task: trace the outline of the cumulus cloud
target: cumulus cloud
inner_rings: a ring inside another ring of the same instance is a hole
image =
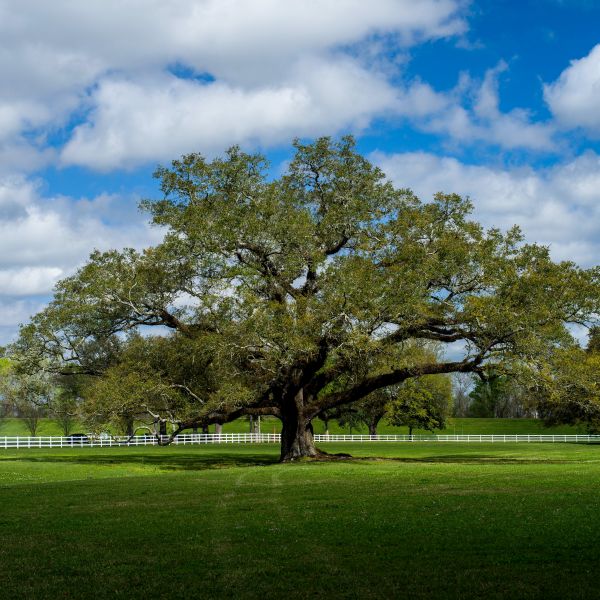
[[[418,152],[416,153],[390,154],[375,153],[372,157],[398,186],[411,188],[425,201],[438,191],[458,193],[471,198],[475,207],[475,218],[489,227],[508,228],[515,224],[521,226],[528,240],[550,245],[554,259],[569,260],[588,266],[596,263],[600,250],[600,157],[591,151],[571,161],[537,171],[530,168],[505,169],[465,164],[454,158]]]
[[[101,146],[114,136],[117,122],[107,122],[113,109],[117,118],[123,118],[127,99],[113,108],[108,98],[127,81],[128,100],[147,92],[148,82],[167,72],[186,73],[182,86],[167,82],[163,95],[155,89],[145,105],[150,118],[154,108],[168,98],[174,99],[173,109],[181,109],[187,117],[190,103],[195,102],[195,113],[214,116],[216,102],[223,101],[225,110],[216,116],[222,121],[231,118],[230,110],[247,101],[251,106],[263,98],[272,110],[274,98],[284,101],[283,114],[273,116],[277,122],[287,117],[289,128],[296,122],[286,109],[302,101],[302,94],[308,95],[307,105],[320,99],[307,70],[307,81],[298,81],[302,61],[324,60],[329,53],[344,52],[349,59],[353,45],[375,42],[379,36],[391,36],[399,49],[424,40],[457,34],[465,31],[461,0],[373,0],[368,3],[359,0],[112,0],[77,2],[58,0],[49,4],[31,0],[0,0],[0,69],[3,84],[0,93],[0,155],[13,156],[14,167],[23,170],[35,168],[49,158],[44,152],[46,135],[69,128],[72,122],[82,121],[89,110],[100,119],[91,125]],[[200,76],[218,81],[218,86],[193,86],[188,79]],[[347,111],[352,97],[338,97],[338,110]],[[299,129],[304,127],[305,111],[300,110]],[[355,84],[365,83],[360,71]],[[176,120],[178,116],[167,113],[166,120]],[[121,140],[113,140],[118,153]],[[364,111],[358,111],[359,126]],[[313,128],[323,117],[318,114]]]
[[[287,142],[296,135],[305,136],[336,132],[343,128],[358,130],[368,124],[373,115],[393,110],[399,102],[398,93],[383,78],[364,69],[351,59],[340,58],[331,61],[306,60],[297,65],[286,79],[273,86],[246,89],[219,82],[206,83],[165,76],[134,82],[121,79],[103,81],[93,95],[94,110],[88,122],[77,127],[62,153],[62,162],[106,169],[156,159],[167,159],[181,153],[199,148],[208,153],[220,150],[228,144],[253,142],[268,144]]]
[[[234,143],[276,145],[296,136],[316,136],[346,131],[361,132],[376,119],[391,117],[406,119],[420,129],[461,144],[481,144],[546,151],[554,149],[552,128],[543,123],[535,123],[526,110],[499,111],[498,76],[507,67],[502,63],[478,82],[464,75],[455,89],[442,94],[421,80],[406,81],[402,76],[402,59],[410,45],[466,32],[465,3],[460,0],[295,0],[94,0],[74,4],[69,0],[57,0],[50,5],[32,0],[0,0],[0,68],[4,84],[0,93],[0,159],[7,157],[6,168],[30,171],[53,161],[105,170],[161,161],[194,149],[210,154]],[[56,133],[68,143],[56,149],[46,142]]]
[[[101,69],[146,70],[178,60],[200,72],[208,72],[219,78],[248,81],[275,73],[279,77],[291,61],[300,55],[313,54],[337,46],[351,44],[376,33],[395,33],[400,44],[409,45],[419,41],[462,33],[467,26],[459,13],[462,3],[457,0],[372,0],[367,4],[362,0],[177,0],[93,0],[75,3],[69,0],[56,0],[50,4],[29,0],[1,0],[0,5],[0,37],[6,45],[22,47],[35,56],[37,50],[49,60],[63,64],[57,79],[44,74],[42,67],[32,59],[37,85],[47,90],[66,87],[70,82],[92,80]],[[24,77],[15,69],[14,78]]]
[[[509,149],[522,148],[538,151],[554,151],[554,127],[547,123],[535,123],[527,111],[517,108],[503,114],[499,107],[499,74],[507,69],[505,62],[487,71],[482,81],[473,80],[466,74],[462,75],[456,87],[448,93],[437,92],[428,84],[418,79],[393,85],[382,73],[370,69],[358,60],[339,54],[299,59],[276,84],[247,88],[218,81],[204,82],[163,74],[134,81],[120,77],[103,80],[92,92],[89,103],[94,106],[87,120],[76,128],[61,154],[61,162],[108,170],[117,167],[127,167],[153,160],[165,160],[184,152],[200,149],[210,155],[233,143],[271,145],[286,143],[293,137],[327,135],[349,130],[359,134],[376,117],[405,118],[422,130],[446,136],[455,142],[483,143]]]
[[[560,123],[567,127],[580,127],[585,129],[596,136],[600,135],[600,113],[599,109],[600,87],[600,43],[592,49],[588,55],[578,60],[573,60],[568,68],[564,70],[556,81],[544,86],[544,97],[554,115]]]
[[[0,346],[5,345],[15,340],[17,333],[17,325],[28,321],[30,317],[44,308],[45,301],[39,297],[28,298],[0,296]]]
[[[36,184],[21,177],[0,178],[0,296],[13,297],[49,294],[58,279],[69,274],[84,261],[94,248],[103,249],[127,246],[140,248],[156,242],[161,238],[161,231],[149,227],[135,208],[135,199],[104,195],[91,199],[73,199],[62,197],[42,198]],[[112,223],[114,211],[124,217],[120,224]]]
[[[0,295],[4,291],[9,291],[11,296],[25,296],[46,294],[63,274],[63,269],[56,267],[24,267],[19,269],[15,268],[4,269],[0,270]]]
[[[23,299],[5,298],[0,297],[0,345],[6,341],[6,337],[2,335],[8,333],[8,329],[14,331],[15,324],[24,322],[34,313],[44,307],[40,301]]]
[[[455,142],[482,142],[508,149],[521,148],[539,151],[550,151],[555,149],[554,134],[554,127],[547,123],[536,123],[525,109],[516,108],[506,113],[501,112],[499,106],[499,75],[508,69],[508,65],[502,61],[496,67],[487,70],[481,82],[474,81],[466,74],[462,75],[455,89],[449,93],[445,109],[432,114],[420,124],[427,131],[448,136]]]

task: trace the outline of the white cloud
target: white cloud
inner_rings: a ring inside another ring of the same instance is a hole
[[[18,298],[4,297],[0,296],[0,345],[4,345],[14,341],[17,335],[17,325],[25,323],[36,313],[43,309],[45,304],[40,298]]]
[[[442,113],[450,109],[454,101],[449,95],[436,92],[431,86],[418,80],[416,80],[408,85],[404,90],[398,90],[398,98],[394,108],[395,113],[414,119],[418,122],[419,119]]]
[[[272,85],[246,88],[217,81],[211,83],[182,79],[165,74],[134,81],[121,78],[104,79],[90,96],[90,104],[95,107],[86,122],[78,126],[63,150],[61,158],[64,164],[74,164],[107,170],[117,167],[126,167],[154,160],[166,160],[184,152],[201,149],[206,154],[216,153],[232,143],[270,145],[286,143],[293,137],[327,135],[349,130],[357,133],[367,127],[375,117],[403,117],[422,130],[448,136],[455,143],[480,143],[507,148],[521,148],[538,151],[556,150],[553,127],[546,123],[535,123],[526,110],[516,108],[504,114],[499,108],[498,75],[508,68],[503,62],[488,71],[482,81],[478,82],[463,74],[454,90],[447,93],[436,92],[430,85],[417,79],[404,85],[392,85],[384,75],[367,68],[354,59],[338,54],[315,58],[305,58],[296,62],[284,78]]]
[[[499,108],[499,75],[508,69],[507,63],[501,62],[495,68],[487,70],[482,82],[473,81],[466,73],[462,75],[455,90],[449,93],[446,108],[433,114],[421,122],[421,127],[427,131],[449,136],[453,142],[480,142],[510,149],[521,148],[539,151],[550,151],[555,149],[554,134],[554,127],[547,123],[535,123],[527,110],[517,108],[503,114]]]
[[[77,165],[107,170],[166,160],[192,150],[214,155],[233,143],[267,147],[287,142],[294,137],[364,131],[376,118],[402,119],[418,129],[438,135],[445,148],[474,145],[556,152],[555,124],[539,121],[525,109],[500,110],[499,81],[508,67],[502,61],[479,81],[464,73],[453,90],[441,92],[418,78],[408,82],[403,71],[411,45],[466,32],[465,0],[153,0],[52,0],[0,0],[0,314],[0,333],[39,305],[23,297],[48,294],[55,280],[73,271],[94,247],[144,246],[156,242],[161,234],[149,228],[135,209],[135,199],[104,194],[92,199],[45,198],[33,180],[8,175],[34,171],[50,164]],[[440,189],[472,195],[477,207],[477,217],[491,225],[522,224],[529,237],[552,245],[554,255],[592,264],[600,248],[600,163],[593,153],[542,171],[466,165],[455,159],[417,153],[377,157],[401,185],[410,185],[426,197]],[[597,108],[600,86],[600,44],[581,60],[573,62],[556,81],[544,87],[545,97],[559,124],[600,132],[600,114]],[[14,313],[8,309],[9,298],[16,298]]]
[[[475,206],[475,218],[489,227],[508,228],[515,224],[521,226],[528,240],[550,245],[553,256],[558,260],[572,260],[586,266],[596,264],[600,251],[600,157],[591,151],[571,161],[538,171],[529,168],[505,169],[465,164],[453,158],[419,153],[389,154],[376,153],[372,157],[398,186],[411,188],[424,200],[428,200],[438,191],[458,193],[471,198]]]
[[[600,112],[599,108],[600,90],[600,43],[592,49],[588,55],[578,60],[573,60],[568,68],[564,70],[556,81],[544,86],[544,97],[553,113],[560,123],[567,127],[581,127],[596,135],[600,135]]]
[[[19,137],[4,142],[0,142],[0,177],[13,175],[17,173],[31,172],[45,167],[54,162],[57,153],[54,148],[40,148],[30,142]]]
[[[150,229],[132,209],[133,199],[106,195],[91,199],[45,198],[32,180],[10,174],[29,172],[59,162],[107,169],[170,158],[188,150],[217,151],[234,142],[275,144],[300,134],[309,136],[366,127],[373,118],[391,112],[410,114],[434,109],[440,98],[424,83],[403,90],[392,86],[385,40],[400,55],[414,43],[464,33],[463,0],[322,0],[89,0],[85,2],[22,0],[0,0],[0,222],[0,299],[47,295],[56,279],[73,271],[93,248],[142,246],[156,242],[161,233]],[[14,305],[25,319],[34,305],[18,299]],[[5,330],[18,316],[5,310]]]
[[[31,170],[54,160],[105,170],[164,160],[194,149],[210,154],[234,143],[276,145],[296,136],[313,136],[365,129],[375,118],[403,117],[423,130],[451,139],[454,144],[474,143],[546,151],[554,148],[552,127],[535,122],[523,108],[501,113],[498,98],[498,75],[507,68],[503,63],[488,72],[481,83],[464,76],[455,90],[442,94],[423,81],[402,82],[400,55],[413,44],[466,32],[463,0],[286,0],[93,0],[77,3],[61,0],[48,4],[30,0],[0,0],[0,72],[4,76],[0,95],[0,158],[8,157],[6,169]],[[46,137],[57,131],[69,140],[63,148],[47,151]],[[73,121],[80,124],[71,131]]]
[[[362,68],[349,58],[339,58],[331,61],[307,60],[297,65],[287,79],[273,86],[246,89],[219,82],[205,84],[166,76],[135,82],[116,79],[103,81],[93,95],[94,110],[88,122],[79,126],[64,149],[61,159],[68,164],[77,164],[106,169],[158,159],[167,159],[183,152],[200,148],[209,154],[233,143],[257,142],[263,144],[287,142],[296,135],[305,136],[336,132],[343,128],[358,130],[368,124],[373,115],[393,110],[399,101],[397,92],[382,78]]]
[[[69,0],[56,0],[50,4],[32,0],[3,0],[0,4],[0,37],[7,45],[20,47],[33,56],[44,53],[47,60],[62,61],[58,79],[66,78],[68,82],[93,78],[101,69],[146,70],[178,60],[200,71],[233,81],[239,78],[246,83],[254,73],[261,79],[274,71],[280,76],[289,63],[301,55],[318,53],[329,48],[355,43],[369,35],[386,32],[396,34],[403,45],[464,32],[466,26],[459,13],[462,2],[455,0],[372,0],[367,3],[362,0],[189,0],[91,0],[75,3]],[[39,61],[33,61],[36,82],[46,90],[58,87],[57,80],[44,73]],[[22,77],[15,68],[15,79]]]
[[[20,177],[0,179],[0,296],[19,296],[48,294],[58,279],[70,273],[83,262],[94,248],[103,249],[127,247],[142,247],[158,242],[162,232],[148,226],[142,216],[137,214],[134,199],[103,195],[91,200],[75,200],[63,197],[43,198],[34,183]],[[108,216],[113,222],[115,212],[124,217],[118,226],[108,221]]]
[[[23,296],[47,294],[56,282],[63,274],[63,269],[55,267],[25,267],[18,269],[14,268],[8,269],[0,269],[0,296],[7,292],[12,296]]]
[[[142,151],[133,160],[157,160],[167,153],[152,153],[149,149],[164,145],[174,149],[168,156],[181,153],[180,130],[190,126],[196,136],[208,119],[221,123],[230,135],[219,148],[249,136],[279,140],[286,130],[286,139],[297,133],[323,133],[319,126],[331,112],[333,103],[340,122],[359,128],[375,116],[386,97],[366,102],[366,89],[357,89],[378,79],[364,75],[381,69],[383,50],[377,51],[379,38],[393,39],[396,50],[430,39],[459,34],[466,30],[462,0],[370,0],[207,0],[90,0],[83,2],[56,0],[49,4],[35,0],[0,0],[0,72],[3,84],[0,93],[0,157],[9,157],[11,167],[21,171],[34,170],[54,156],[45,152],[47,135],[69,128],[72,121],[85,123],[89,109],[96,120],[81,128],[65,156],[74,163],[73,150],[85,140],[117,155],[110,166],[119,166],[118,158],[129,143],[117,134],[123,120],[138,124],[131,146]],[[211,75],[217,83],[207,86],[185,79],[179,84],[165,76],[168,70],[182,67],[188,75]],[[358,45],[372,48],[366,69],[351,63]],[[169,126],[175,126],[175,136],[156,137]],[[255,134],[262,122],[272,135]],[[140,115],[126,103],[140,100]],[[148,149],[138,141],[148,129]],[[330,94],[323,106],[320,89]],[[144,117],[155,120],[159,108],[162,116],[151,125]],[[247,126],[259,111],[258,117],[254,127]],[[111,97],[122,91],[127,96],[121,99]],[[383,89],[378,84],[372,91],[374,96]],[[341,76],[339,94],[334,85]],[[239,111],[241,124],[233,126]],[[106,156],[97,165],[107,167]],[[317,65],[315,74],[306,67]],[[318,75],[329,81],[315,82]],[[309,123],[308,110],[315,114]],[[89,157],[85,164],[96,166]]]
[[[43,308],[44,304],[35,300],[4,298],[0,298],[0,331],[4,328],[10,328],[14,331],[15,324],[26,322],[31,315]],[[3,340],[0,334],[0,345],[7,340]]]

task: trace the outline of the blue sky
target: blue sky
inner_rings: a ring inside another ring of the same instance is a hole
[[[194,150],[213,157],[234,143],[268,154],[276,174],[289,157],[291,139],[353,133],[361,150],[382,167],[391,179],[426,199],[439,190],[471,196],[477,219],[490,226],[520,225],[530,240],[550,245],[554,258],[596,265],[600,239],[600,2],[592,0],[284,0],[59,0],[0,0],[0,268],[0,345],[14,338],[18,325],[46,304],[56,281],[78,268],[94,248],[143,247],[160,241],[160,232],[150,227],[136,209],[139,198],[158,194],[151,175],[155,166]]]

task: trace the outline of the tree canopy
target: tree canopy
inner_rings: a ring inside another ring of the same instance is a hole
[[[409,427],[409,435],[413,434],[413,429],[422,429],[430,431],[446,428],[446,420],[450,413],[452,400],[451,391],[451,383],[448,375],[427,375],[420,378],[409,379],[400,385],[389,388],[391,397],[388,407],[389,413],[388,420],[392,425]]]
[[[153,223],[166,231],[163,243],[140,252],[130,249],[94,252],[85,266],[58,284],[51,304],[24,327],[14,350],[24,368],[97,376],[113,368],[123,333],[152,328],[173,333],[139,351],[159,354],[143,383],[169,402],[153,402],[152,413],[183,428],[191,424],[224,422],[244,414],[272,414],[283,420],[281,460],[319,454],[313,443],[311,421],[324,411],[351,404],[380,389],[417,377],[442,373],[539,368],[548,361],[549,349],[574,345],[567,323],[589,324],[598,308],[598,270],[585,270],[569,262],[553,263],[546,247],[525,243],[517,227],[505,233],[470,221],[471,202],[454,194],[439,193],[429,202],[422,202],[409,190],[396,188],[384,174],[356,151],[352,137],[335,141],[325,137],[308,144],[295,141],[295,155],[283,176],[271,178],[265,158],[233,147],[223,157],[208,161],[199,154],[189,154],[156,171],[164,197],[141,203]],[[446,358],[432,358],[429,352],[406,352],[406,348],[427,347],[453,344]],[[170,356],[185,356],[185,369]]]
[[[558,348],[553,351],[551,360],[540,373],[533,390],[537,398],[541,415],[548,425],[563,424],[584,425],[592,433],[600,433],[600,353],[597,349],[596,340],[592,337],[587,351],[577,348]]]

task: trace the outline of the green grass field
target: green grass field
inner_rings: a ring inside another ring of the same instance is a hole
[[[434,433],[461,434],[505,434],[550,433],[586,433],[585,428],[563,425],[549,428],[544,426],[541,420],[528,418],[520,419],[469,418],[453,418],[448,420],[448,426],[444,429]],[[334,434],[340,433],[369,434],[366,426],[351,429],[347,427],[341,427],[333,420],[329,425],[329,433]],[[249,421],[242,419],[223,425],[223,431],[233,433],[249,431]],[[281,432],[281,423],[277,418],[262,418],[261,429],[264,433],[270,433]],[[391,426],[383,420],[378,427],[378,434],[408,434],[408,428]],[[315,433],[325,433],[324,423],[316,418],[313,423]],[[414,430],[414,434],[430,434],[430,432],[423,430]]]
[[[585,428],[565,425],[548,428],[544,427],[542,421],[534,419],[453,418],[449,419],[447,428],[439,431],[440,433],[459,434],[511,434],[544,433],[586,433]],[[23,421],[15,418],[7,418],[0,421],[0,436],[30,436]],[[44,418],[40,420],[37,436],[58,436],[62,435],[59,425],[51,419]],[[223,431],[227,433],[244,433],[249,432],[249,421],[245,418],[223,425]],[[340,427],[337,423],[332,421],[328,427],[331,434],[341,433],[368,434],[368,429],[364,426],[358,428]],[[263,433],[278,433],[281,429],[281,423],[277,418],[262,418],[261,429]],[[378,428],[378,434],[408,434],[408,427],[394,427],[383,421]],[[313,424],[316,433],[325,433],[324,423],[316,418]],[[76,424],[72,427],[72,432],[87,432],[86,425]],[[423,430],[414,430],[416,434],[431,433]],[[210,431],[214,433],[214,426],[210,426]]]
[[[600,555],[600,446],[561,444],[381,444],[323,444],[328,451],[352,452],[354,460],[277,465],[278,448],[272,445],[0,451],[0,598],[289,598],[588,598],[598,596],[597,566]]]

